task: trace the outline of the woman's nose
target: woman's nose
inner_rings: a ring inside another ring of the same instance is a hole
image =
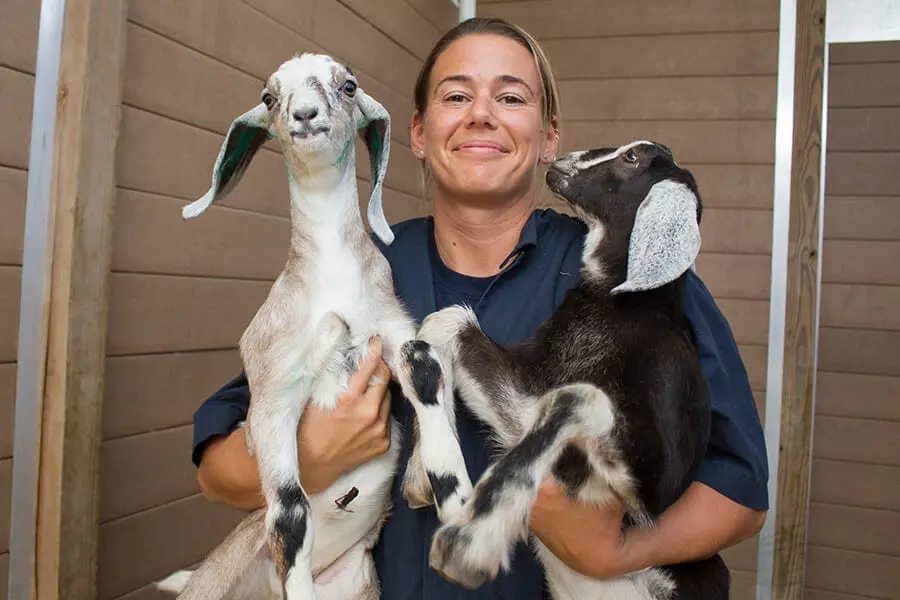
[[[493,125],[495,121],[495,116],[493,110],[493,105],[490,98],[476,97],[471,104],[470,115],[470,123],[474,125]]]

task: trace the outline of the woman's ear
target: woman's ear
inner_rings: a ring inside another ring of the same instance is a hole
[[[424,125],[418,110],[414,110],[411,120],[410,131],[410,145],[414,155],[417,159],[422,160],[424,159],[424,147],[425,143],[424,136]]]
[[[544,138],[541,150],[540,161],[546,165],[556,159],[559,147],[558,119],[553,117],[548,128],[544,132]]]

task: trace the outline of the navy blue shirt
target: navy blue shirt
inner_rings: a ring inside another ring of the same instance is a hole
[[[467,277],[451,271],[439,258],[434,242],[432,218],[407,220],[392,227],[396,240],[388,247],[375,240],[391,264],[397,293],[419,323],[427,315],[446,306],[463,302],[473,307],[486,334],[501,345],[515,344],[531,336],[542,322],[548,319],[580,277],[581,253],[586,229],[582,221],[548,209],[535,211],[525,225],[518,244],[497,276],[486,278]],[[743,505],[756,509],[768,509],[768,466],[762,430],[746,373],[729,325],[699,277],[691,271],[685,287],[684,308],[695,331],[699,354],[711,394],[713,418],[711,442],[696,479]],[[448,582],[428,567],[428,544],[438,524],[434,508],[410,510],[400,492],[401,477],[397,477],[393,489],[394,508],[374,552],[384,600],[486,600],[491,599],[540,600],[546,598],[542,569],[525,542],[518,545],[510,573],[501,573],[495,580],[472,592]],[[205,401],[195,413],[193,461],[198,465],[204,446],[213,437],[230,433],[245,416],[250,394],[242,373]],[[458,424],[461,447],[473,482],[487,468],[492,450],[484,427],[458,402]],[[392,412],[405,431],[401,453],[401,465],[405,465],[410,454],[409,439],[414,413],[395,384],[392,388]]]

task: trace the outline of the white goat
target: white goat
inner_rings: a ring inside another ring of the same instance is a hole
[[[391,423],[391,450],[339,479],[326,491],[308,498],[300,483],[297,455],[297,427],[307,401],[332,408],[367,351],[369,338],[381,338],[384,358],[416,410],[419,442],[404,490],[411,503],[432,504],[431,480],[440,484],[439,514],[459,509],[472,489],[454,433],[455,418],[436,352],[416,339],[416,325],[395,296],[389,265],[365,230],[359,207],[355,168],[355,140],[358,132],[365,141],[371,158],[372,188],[367,217],[375,234],[388,245],[394,237],[381,209],[382,188],[389,158],[390,118],[386,110],[359,87],[351,71],[327,55],[305,54],[286,61],[267,81],[258,105],[232,122],[213,170],[212,186],[204,196],[184,208],[184,218],[197,216],[235,187],[258,149],[271,137],[279,142],[288,167],[291,208],[290,251],[285,267],[239,342],[252,399],[246,423],[248,448],[257,461],[267,507],[249,515],[194,572],[180,570],[158,584],[158,588],[180,593],[182,599],[262,598],[368,600],[381,596],[370,552],[390,507],[390,485],[396,470],[400,436],[398,423]],[[448,494],[446,481],[454,481]]]

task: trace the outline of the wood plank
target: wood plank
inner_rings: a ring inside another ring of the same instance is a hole
[[[260,1],[245,3],[238,0],[195,0],[186,12],[178,0],[159,0],[151,3],[138,3],[131,9],[130,16],[142,26],[252,75],[262,81],[284,61],[294,55],[305,51],[326,52],[323,48],[309,40],[309,34],[299,22],[307,22],[309,11],[296,10],[295,4],[288,5],[280,2]],[[396,91],[390,89],[367,72],[355,67],[361,86],[384,105],[399,126],[392,128],[392,139],[408,144],[405,125],[412,115],[412,105],[410,101],[412,82],[407,83],[407,88]],[[266,44],[245,44],[247,39],[266,39]],[[330,53],[339,60],[346,60],[338,49]],[[249,4],[259,7],[263,12]]]
[[[157,589],[154,584],[149,584],[136,590],[123,595],[119,596],[117,600],[171,600],[172,595]]]
[[[117,271],[273,280],[282,269],[287,258],[291,222],[285,218],[246,212],[215,205],[200,218],[185,223],[180,216],[185,202],[179,199],[120,189],[117,200],[112,269]]]
[[[829,109],[851,107],[883,107],[896,106],[896,99],[900,93],[900,62],[890,63],[855,64],[849,65],[837,64],[829,69]]]
[[[140,588],[200,560],[234,528],[242,514],[223,505],[211,503],[201,496],[195,496],[104,524],[100,526],[100,548],[98,600],[108,600]]]
[[[828,125],[827,148],[829,152],[864,151],[900,151],[900,108],[892,107],[890,108],[838,108],[830,109],[828,117]]]
[[[696,76],[773,75],[777,73],[777,31],[763,32],[738,32],[705,34],[661,35],[657,34],[640,36],[563,39],[546,40],[541,44],[554,67],[555,74],[560,80],[571,79]]]
[[[777,440],[778,470],[773,535],[776,540],[772,562],[772,600],[794,600],[801,597],[804,586],[804,571],[807,561],[806,533],[809,498],[809,482],[812,454],[813,394],[816,366],[819,229],[820,164],[822,140],[819,116],[822,112],[825,36],[823,17],[827,0],[800,0],[795,8],[797,20],[793,101],[789,213],[789,229],[787,235],[787,267],[784,333],[783,374],[780,404],[780,427]]]
[[[0,140],[0,166],[14,167],[25,170],[28,165],[28,151],[30,143],[30,129],[32,117],[34,82],[34,77],[0,66],[0,131],[4,132]]]
[[[822,327],[820,331],[819,354],[819,369],[832,372],[893,376],[900,376],[900,364],[895,358],[900,355],[900,332],[890,332],[866,330],[840,329]]]
[[[773,165],[717,165],[695,164],[689,167],[698,183],[705,208],[756,208],[771,209],[774,171]]]
[[[900,62],[900,45],[893,41],[884,41],[880,42],[832,43],[829,50],[829,58],[830,64],[889,62]]]
[[[900,511],[900,468],[883,465],[876,465],[813,458],[810,498],[812,502]]]
[[[11,266],[0,266],[0,362],[6,363],[17,360],[19,317],[21,291],[21,267]]]
[[[443,34],[457,23],[458,17],[458,9],[454,7],[451,3],[441,2],[435,2],[432,0],[407,0],[408,4],[421,14],[434,26]]]
[[[770,254],[772,235],[772,212],[767,210],[728,209],[711,208],[703,211],[701,226],[703,250],[707,252],[730,254]]]
[[[730,587],[729,600],[755,600],[756,596],[756,573],[752,572],[736,570],[732,570]]]
[[[237,349],[219,351],[144,355],[121,357],[112,357],[107,359],[103,423],[103,436],[105,440],[192,423],[193,414],[203,401],[240,372],[242,367]]]
[[[358,68],[400,94],[411,95],[411,91],[421,65],[421,61],[335,0],[320,0],[317,5],[312,37],[312,41],[330,52],[339,52],[344,60],[348,62],[354,70]]]
[[[5,458],[0,461],[0,554],[9,552],[10,532],[10,514],[12,483],[12,458]]]
[[[822,264],[822,282],[834,284],[886,285],[893,286],[900,285],[900,261],[886,259],[900,255],[900,241],[866,241],[826,240],[823,245]]]
[[[854,417],[900,421],[900,378],[825,372],[821,370],[817,376],[816,412],[820,415]]]
[[[816,415],[815,420],[815,436],[813,454],[817,458],[888,465],[900,467],[900,422],[821,415]]]
[[[900,153],[878,153],[874,152],[854,153],[833,152],[828,155],[826,163],[826,193],[830,195],[853,196],[900,196],[900,178],[894,176],[900,166]]]
[[[14,417],[16,389],[16,363],[0,363],[0,459],[10,458],[13,453]]]
[[[606,4],[592,0],[535,0],[525,2],[489,3],[479,6],[478,16],[502,16],[522,26],[538,39],[552,38],[635,35],[640,34],[663,34],[760,30],[778,30],[778,3],[771,0],[750,3],[740,0],[651,0],[640,3],[618,3],[613,11]]]
[[[804,591],[803,600],[872,600],[867,597],[849,594],[845,594],[836,592],[816,589],[807,587]]]
[[[806,584],[813,588],[866,596],[873,598],[896,598],[900,585],[900,557],[885,556],[816,546],[809,546],[809,561],[806,574]]]
[[[873,286],[826,283],[822,285],[821,326],[851,328],[874,329],[900,331],[900,287],[880,285]]]
[[[768,357],[767,348],[764,346],[758,346],[743,344],[739,344],[738,347],[741,358],[747,372],[751,387],[754,391],[763,391],[766,387],[766,378]]]
[[[883,197],[875,198],[826,196],[825,207],[824,240],[844,239],[849,240],[900,240],[900,197]]]
[[[33,575],[32,587],[40,598],[95,599],[96,593],[98,482],[107,315],[107,280],[115,183],[113,166],[118,138],[125,42],[126,5],[123,0],[70,0],[65,6],[59,79],[59,98],[53,150],[55,163],[51,174],[53,229],[46,368],[41,420],[35,558],[33,570],[27,557],[18,557],[12,574],[22,578],[14,587],[27,586],[27,576]],[[19,519],[28,515],[25,506]]]
[[[6,600],[8,597],[8,580],[9,558],[9,553],[0,554],[0,600]]]
[[[696,262],[697,272],[709,288],[716,299],[723,298],[758,300],[769,300],[770,260],[768,256],[760,255],[721,254],[701,252]]]
[[[744,300],[723,298],[716,301],[719,308],[726,318],[738,344],[765,346],[768,342],[768,332],[769,304],[768,300]]]
[[[270,282],[115,273],[110,276],[110,299],[108,355],[113,356],[126,354],[188,351],[233,348],[270,289]]]
[[[836,548],[896,556],[900,556],[900,536],[895,535],[900,529],[900,512],[843,506],[812,503],[810,509],[809,539],[808,544],[816,546],[826,546]]]
[[[24,238],[25,212],[27,189],[27,171],[23,170],[4,167],[0,167],[0,264],[11,265],[21,265],[22,261]]]
[[[758,545],[758,537],[753,537],[723,551],[722,555],[729,569],[733,570],[750,571],[755,571],[757,567]]]
[[[192,425],[185,425],[180,427],[136,435],[103,442],[101,449],[101,491],[100,524],[182,499],[200,493],[196,478],[196,469],[191,461]],[[165,474],[164,476],[147,476],[154,473]]]
[[[35,70],[40,10],[40,3],[33,0],[4,0],[0,5],[0,66],[9,66],[21,71],[34,74]]]
[[[562,152],[600,146],[619,146],[631,140],[645,139],[658,141],[671,148],[679,163],[684,165],[749,163],[762,164],[771,164],[774,156],[774,122],[762,120],[754,121],[727,120],[717,121],[664,121],[644,120],[630,121],[614,119],[606,121],[564,121],[560,124]]]
[[[424,61],[433,46],[439,39],[441,32],[414,8],[404,0],[381,0],[377,2],[370,0],[340,0],[341,4],[345,5],[360,17],[388,36],[394,41],[417,57],[420,61]]]
[[[711,119],[773,119],[775,108],[775,76],[703,77],[587,80],[571,80],[559,82],[563,119],[595,120],[604,119],[696,120]]]
[[[314,23],[318,6],[323,0],[300,0],[296,2],[286,3],[279,0],[246,0],[247,4],[251,5],[261,12],[278,21],[283,23],[299,34],[307,38],[312,39]]]

